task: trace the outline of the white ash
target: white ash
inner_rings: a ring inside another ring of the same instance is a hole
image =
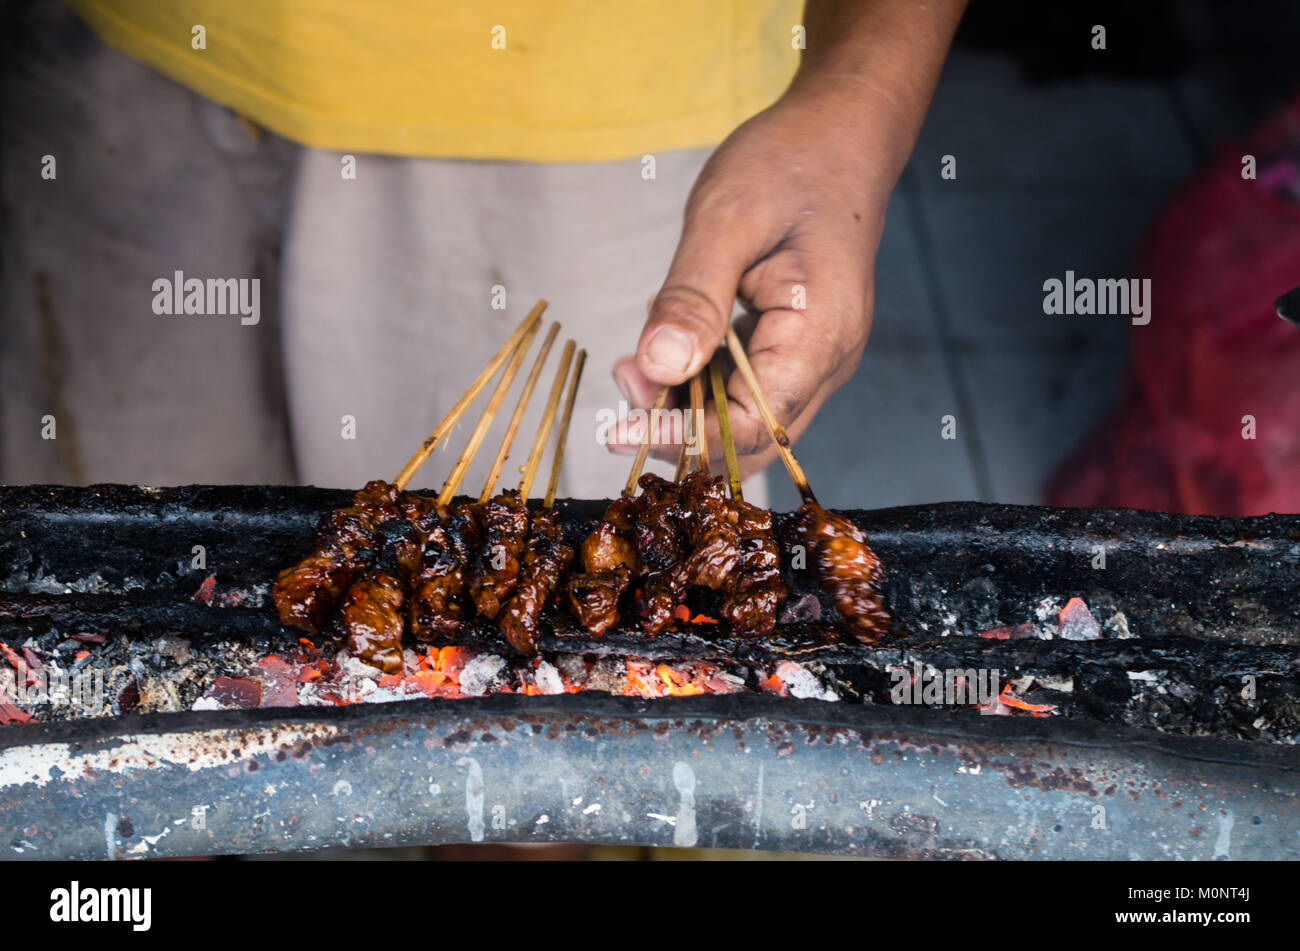
[[[1039,639],[1049,640],[1054,639],[1059,617],[1059,613],[1063,605],[1060,599],[1054,596],[1048,596],[1041,600],[1034,608],[1034,617],[1036,621],[1035,630]]]
[[[1106,622],[1103,628],[1107,636],[1119,639],[1132,639],[1138,636],[1130,632],[1126,615],[1122,611],[1118,611],[1110,618]]]
[[[711,681],[719,681],[724,683],[734,690],[741,689],[745,686],[745,678],[725,671],[719,671],[712,676]]]
[[[1085,606],[1071,609],[1060,622],[1058,630],[1059,636],[1063,639],[1074,641],[1084,641],[1101,639],[1101,627],[1089,609]]]
[[[192,653],[190,649],[190,643],[186,638],[170,635],[164,635],[155,639],[152,645],[154,651],[161,655],[170,659],[179,665],[187,664],[192,659]]]
[[[461,692],[469,696],[485,696],[499,675],[506,665],[505,659],[496,654],[480,654],[464,666],[460,674],[459,683]]]
[[[1009,682],[1012,688],[1013,692],[1019,696],[1025,695],[1032,687],[1036,681],[1035,675],[1026,675],[1019,678],[1011,679]]]
[[[367,679],[357,681],[356,692],[357,698],[366,703],[379,703],[408,700],[415,696],[424,696],[423,692],[413,689],[405,684],[400,684],[394,687],[380,687],[375,681]]]
[[[533,683],[542,694],[551,695],[557,695],[565,692],[565,688],[559,672],[555,666],[544,660],[539,663],[533,675]]]
[[[559,671],[573,683],[580,686],[586,683],[589,675],[585,658],[579,654],[566,654],[559,655],[556,659],[556,665]]]
[[[349,677],[373,681],[378,681],[383,675],[383,671],[342,650],[336,654],[335,659],[339,666],[342,673]]]
[[[626,684],[626,668],[622,658],[604,657],[596,661],[590,673],[589,689],[601,690],[612,693],[621,694]]]
[[[1041,675],[1037,677],[1039,685],[1046,689],[1054,690],[1059,692],[1072,693],[1074,689],[1074,682],[1072,676],[1058,677],[1047,675]]]
[[[840,700],[839,695],[829,687],[823,685],[820,679],[810,671],[795,662],[787,661],[779,665],[776,671],[777,676],[785,683],[791,695],[799,699],[817,699],[831,701]]]

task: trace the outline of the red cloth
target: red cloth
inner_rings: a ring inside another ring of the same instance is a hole
[[[1243,154],[1256,155],[1261,173],[1271,155],[1300,152],[1300,97],[1241,145],[1229,147],[1181,193],[1149,233],[1139,254],[1139,276],[1152,278],[1152,320],[1145,326],[1130,326],[1131,356],[1122,397],[1110,416],[1058,470],[1045,489],[1048,504],[1064,506],[1119,506],[1201,514],[1238,515],[1300,511],[1300,329],[1278,317],[1273,300],[1300,283],[1300,205],[1241,175]],[[1243,439],[1243,416],[1254,416],[1256,439]]]

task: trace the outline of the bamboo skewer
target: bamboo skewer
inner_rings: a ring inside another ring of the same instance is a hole
[[[739,371],[752,392],[760,413],[780,453],[783,461],[798,491],[805,502],[817,502],[806,477],[791,449],[789,437],[772,412],[761,390],[751,365],[734,328],[729,327],[727,333],[727,344]]]
[[[525,335],[536,328],[547,305],[547,300],[539,301],[513,332],[502,347],[406,464],[394,480],[394,484],[399,491],[404,490],[416,472],[423,464],[439,443],[449,435],[466,410],[478,396],[493,376],[509,358]]]
[[[486,503],[491,497],[511,447],[541,371],[560,327],[559,322],[553,322],[550,327],[524,385],[487,479],[478,500],[480,504]]]
[[[586,350],[578,351],[569,385],[557,438],[548,485],[543,504],[546,508],[553,507],[566,444],[576,398],[576,394],[586,357]]]
[[[686,473],[688,459],[686,443],[684,439],[678,454],[674,476],[674,482],[681,482]]]
[[[553,384],[547,400],[540,425],[533,442],[529,456],[524,467],[519,489],[521,499],[526,501],[552,428],[554,423],[555,415],[568,373],[575,346],[574,340],[569,339],[565,344]]]
[[[637,482],[649,451],[651,435],[651,428],[666,404],[669,390],[669,386],[665,385],[660,388],[647,422],[646,429],[634,460],[624,492],[625,496],[635,494]]]
[[[732,498],[738,500],[743,500],[739,469],[734,440],[730,424],[728,399],[722,373],[720,357],[716,353],[709,365],[716,415],[717,415],[724,454],[725,466]]]
[[[693,467],[695,471],[703,472],[706,476],[710,473],[708,443],[702,420],[704,413],[705,402],[703,380],[703,372],[690,379],[690,430],[693,437],[696,456]]]
[[[501,403],[513,381],[539,327],[539,323],[533,323],[518,343],[470,438],[438,496],[438,504],[444,506],[450,503],[469,465],[481,444]]]

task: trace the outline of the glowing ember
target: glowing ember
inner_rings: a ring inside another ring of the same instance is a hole
[[[1009,682],[1004,687],[1001,693],[986,704],[975,706],[980,712],[995,715],[1011,715],[1013,710],[1019,710],[1031,713],[1035,717],[1043,717],[1052,715],[1056,710],[1056,706],[1049,704],[1032,704],[1012,694],[1012,686]]]
[[[4,689],[0,686],[0,724],[5,724],[13,722],[24,723],[31,720],[32,716],[10,703]]]

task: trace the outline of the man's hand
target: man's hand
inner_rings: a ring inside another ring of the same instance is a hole
[[[683,234],[663,286],[654,299],[635,356],[618,362],[614,376],[634,407],[649,407],[660,384],[680,384],[704,368],[724,336],[737,297],[758,319],[746,351],[775,414],[796,441],[831,394],[855,373],[871,326],[874,262],[889,196],[910,152],[963,3],[958,0],[934,0],[927,10],[901,0],[841,2],[810,3],[806,16],[809,50],[790,89],[777,103],[740,126],[720,145],[701,172],[686,206]],[[762,468],[776,456],[751,393],[737,373],[728,380],[732,429],[745,474]],[[710,447],[719,448],[716,419],[709,415]],[[676,446],[662,446],[657,453],[674,458]]]

